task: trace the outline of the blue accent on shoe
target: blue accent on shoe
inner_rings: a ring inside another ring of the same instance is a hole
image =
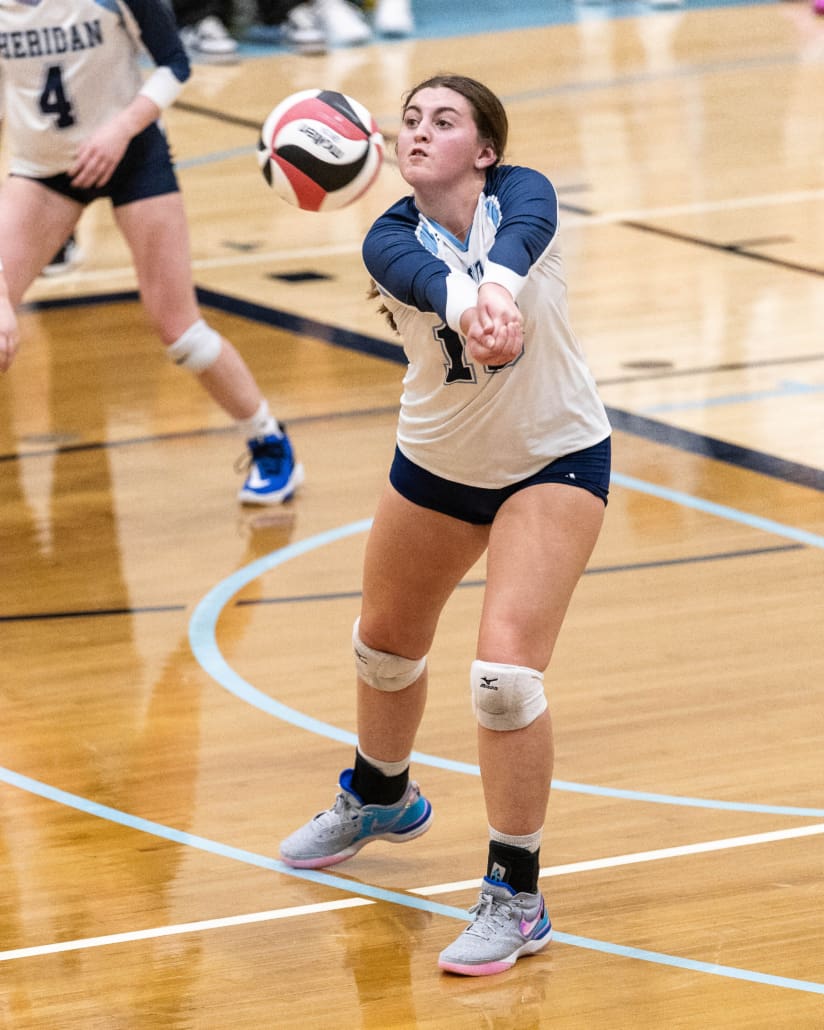
[[[339,777],[339,786],[353,796],[362,807],[364,800],[352,787],[352,781],[354,773],[354,768],[347,768],[342,771]]]
[[[503,880],[498,880],[484,875],[482,883],[498,888],[504,888],[508,891],[510,895],[515,896],[517,893],[512,886]]]
[[[541,939],[546,936],[551,936],[552,930],[552,924],[544,903],[543,919],[541,931],[535,935],[535,939]]]
[[[421,796],[418,785],[410,780],[401,799],[395,804],[386,806],[365,804],[351,788],[353,770],[347,769],[341,773],[339,781],[340,791],[333,807],[320,813],[281,842],[281,857],[287,864],[297,868],[321,868],[344,860],[354,855],[367,843],[377,840],[399,843],[413,839],[427,831],[432,821],[432,807],[428,800]]]
[[[428,824],[432,813],[432,807],[430,802],[425,797],[421,796],[418,801],[409,811],[413,814],[420,813],[417,819],[413,822],[401,828],[392,831],[397,834],[413,834],[423,824]]]
[[[354,769],[346,769],[340,774],[339,785],[362,804],[361,825],[354,841],[362,841],[388,834],[401,837],[407,834],[414,835],[414,831],[431,817],[431,805],[427,799],[419,794],[412,806],[406,807],[409,790],[405,791],[404,795],[397,804],[384,806],[365,803],[351,787]]]
[[[339,786],[351,795],[362,807],[361,827],[354,841],[371,838],[389,831],[394,835],[402,836],[406,834],[413,834],[416,829],[429,820],[432,810],[431,803],[422,795],[408,808],[402,810],[402,818],[398,821],[398,805],[380,806],[365,803],[363,798],[351,787],[354,769],[344,769],[339,778]],[[404,793],[403,801],[408,792]]]

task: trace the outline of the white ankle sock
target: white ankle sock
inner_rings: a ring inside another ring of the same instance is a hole
[[[489,839],[501,843],[514,847],[522,848],[531,852],[536,852],[540,849],[542,837],[543,827],[531,834],[523,835],[508,835],[496,830],[490,824],[489,829]]]
[[[281,436],[282,434],[277,421],[271,413],[267,400],[263,399],[256,413],[247,419],[238,420],[237,424],[247,438],[261,438],[267,436]]]
[[[358,748],[358,752],[365,761],[388,777],[400,775],[409,767],[411,756],[399,761],[393,762],[382,761],[371,757],[364,753],[362,749]]]

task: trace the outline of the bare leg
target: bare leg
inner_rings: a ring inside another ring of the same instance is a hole
[[[358,732],[359,746],[366,755],[384,762],[397,762],[406,759],[413,750],[415,737],[423,715],[427,693],[427,670],[410,686],[394,693],[383,693],[371,687],[358,678],[357,690]]]
[[[501,509],[492,528],[489,547],[487,584],[478,645],[479,659],[544,670],[549,662],[574,589],[589,559],[603,520],[604,504],[582,488],[544,484],[517,492]],[[554,758],[551,716],[548,710],[525,729],[501,732],[478,727],[479,758],[489,823],[502,833],[520,836],[537,832],[545,822]]]
[[[115,211],[117,222],[132,252],[141,295],[148,317],[166,347],[170,345],[201,317],[192,280],[189,235],[181,193],[171,193],[120,206]],[[221,351],[216,361],[197,378],[221,408],[235,420],[249,419],[257,412],[264,398],[248,366],[230,342],[223,338]]]
[[[500,732],[478,727],[479,761],[489,824],[502,833],[517,836],[535,833],[543,827],[548,804],[554,763],[554,743],[550,712],[546,711],[528,727],[520,730]]]
[[[203,372],[199,374],[198,379],[216,403],[234,419],[238,421],[250,418],[257,412],[263,399],[261,392],[250,370],[237,350],[226,338],[222,338],[222,349],[216,362]]]
[[[12,175],[4,182],[0,191],[0,224],[2,228],[0,239],[0,254],[12,304],[17,306],[34,280],[66,240],[78,222],[83,209],[80,204],[32,180]]]
[[[443,606],[467,570],[482,554],[489,536],[487,527],[473,526],[410,503],[388,485],[380,501],[366,550],[360,634],[365,644],[377,649],[417,660],[428,653]],[[358,680],[358,730],[360,746],[367,755],[385,761],[399,761],[409,756],[424,709],[427,689],[427,671],[408,688],[392,693],[381,692]]]

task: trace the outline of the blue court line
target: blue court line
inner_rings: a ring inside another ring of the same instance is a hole
[[[824,536],[787,525],[679,491],[647,482],[621,473],[613,473],[611,479],[612,483],[724,519],[736,522],[767,533],[789,539],[802,544],[824,550]]]
[[[799,543],[788,543],[760,547],[699,554],[666,559],[623,563],[614,565],[590,566],[585,569],[584,576],[614,574],[735,560],[751,557],[773,555],[804,549]],[[263,596],[250,599],[240,599],[236,601],[236,607],[278,606],[362,599],[362,589],[315,593],[285,594],[274,596]],[[463,579],[456,589],[463,590],[485,588],[486,579]],[[7,617],[0,616],[0,622]]]
[[[204,670],[220,685],[246,703],[282,721],[316,735],[355,747],[357,742],[356,734],[315,718],[286,705],[260,690],[241,677],[227,662],[219,649],[216,638],[216,624],[227,603],[244,587],[266,572],[315,549],[368,530],[372,521],[367,519],[330,530],[265,555],[232,574],[210,591],[195,608],[189,624],[189,640],[194,656]],[[612,797],[641,802],[767,814],[819,818],[824,817],[824,809],[772,805],[705,799],[606,787],[553,779],[552,787],[556,790]],[[481,769],[476,765],[414,750],[411,757],[415,763],[478,777]]]
[[[772,975],[713,963],[709,963],[647,950],[600,941],[564,933],[553,932],[553,940],[570,945],[617,956],[671,966],[677,968],[765,985],[794,989],[824,995],[824,984]]]
[[[717,407],[749,403],[764,400],[782,399],[824,392],[824,386],[791,381],[783,381],[777,387],[746,393],[721,395],[698,400],[651,405],[640,409],[643,414],[659,414],[677,411],[700,410]]]
[[[306,728],[315,733],[354,746],[355,735],[325,722],[311,720],[305,725],[301,714],[266,695],[239,676],[226,661],[218,647],[215,634],[215,627],[220,613],[232,597],[247,584],[272,569],[316,549],[368,530],[373,520],[366,519],[327,531],[294,543],[263,556],[235,572],[210,590],[195,608],[189,623],[189,639],[194,656],[207,673],[218,683],[244,701],[286,722]]]
[[[714,461],[724,462],[741,469],[819,491],[824,493],[824,469],[805,465],[697,432],[681,428],[666,422],[611,406],[607,406],[607,413],[613,429],[626,433]]]
[[[189,623],[189,640],[195,658],[213,679],[240,699],[266,713],[308,732],[355,747],[358,739],[354,733],[314,718],[288,706],[266,694],[241,677],[226,661],[216,642],[216,625],[220,614],[231,599],[246,585],[268,571],[316,549],[368,530],[372,519],[365,519],[348,525],[337,527],[270,553],[241,568],[213,588],[196,606]],[[624,790],[553,779],[553,789],[633,800],[637,802],[678,805],[711,809],[818,818],[824,816],[824,809],[759,804],[667,795],[653,792]],[[650,493],[725,518],[743,522],[756,528],[797,539],[796,534],[802,534],[801,542],[824,548],[824,539],[784,525],[613,472],[612,481],[628,488]],[[415,751],[412,756],[415,763],[475,776],[481,775],[477,765]]]
[[[435,903],[423,898],[366,884],[315,870],[294,869],[279,860],[225,844],[136,816],[63,790],[0,766],[0,781],[35,795],[93,816],[145,833],[222,857],[273,871],[379,901],[384,901],[466,921],[468,913],[460,909]]]
[[[438,903],[422,897],[379,887],[316,870],[300,870],[287,866],[279,860],[228,845],[130,814],[68,792],[0,766],[0,781],[24,791],[93,816],[148,834],[225,858],[262,868],[352,894],[466,922],[470,917],[466,910]],[[611,955],[755,983],[824,995],[824,984],[710,963],[555,931],[552,938],[555,942]]]
[[[257,152],[257,144],[252,144],[184,159],[175,160],[175,169],[180,171],[209,164],[231,160],[241,157],[247,157]]]
[[[678,806],[703,808],[724,811],[746,812],[760,814],[780,815],[819,818],[824,817],[824,809],[807,807],[771,805],[719,800],[667,794],[591,785],[572,781],[560,781],[552,779],[552,788],[577,793],[650,803],[657,803]]]

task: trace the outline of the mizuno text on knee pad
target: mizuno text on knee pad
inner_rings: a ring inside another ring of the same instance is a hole
[[[524,728],[529,725],[547,709],[542,672],[530,668],[475,660],[472,664],[470,678],[473,710],[479,723],[487,729],[504,731]]]
[[[426,657],[416,660],[393,654],[376,650],[364,644],[359,636],[359,618],[354,624],[352,642],[356,668],[358,676],[375,689],[387,692],[399,691],[411,685],[422,673],[426,665]]]
[[[200,319],[191,326],[172,344],[166,350],[168,357],[176,364],[196,374],[206,371],[219,357],[222,346],[222,339],[219,333],[208,325],[205,320]]]

